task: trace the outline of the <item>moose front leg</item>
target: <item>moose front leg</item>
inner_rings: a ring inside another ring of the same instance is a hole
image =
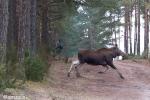
[[[117,72],[121,79],[125,79],[121,73],[119,71],[114,65],[112,62],[108,64],[110,66],[117,71]]]

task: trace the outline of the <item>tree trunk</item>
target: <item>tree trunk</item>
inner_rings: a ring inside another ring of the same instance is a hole
[[[26,56],[30,56],[28,55],[30,53],[30,38],[31,40],[30,35],[30,16],[31,12],[30,14],[31,7],[30,4],[31,6],[30,2],[31,4],[30,0],[16,0],[16,15],[18,19],[17,18],[18,22],[17,20],[18,23],[16,23],[17,25],[16,24],[18,31],[17,29],[18,39],[18,47],[17,54],[19,65],[17,69],[17,72],[16,72],[18,75],[16,77],[24,81],[25,77],[25,68],[23,66],[24,61],[25,57]],[[27,51],[28,53],[24,53]],[[28,54],[27,55],[26,55],[24,54]]]
[[[36,30],[36,20],[37,16],[36,18],[37,13],[36,15],[37,1],[35,0],[31,0],[31,29],[30,27],[31,35],[31,57],[35,57],[37,50],[36,52],[37,46],[36,42],[37,43],[36,39],[37,41]]]
[[[128,13],[129,11],[127,5],[125,5],[125,24],[124,37],[124,48],[126,53],[128,53]]]
[[[31,23],[30,24],[31,20],[31,11],[30,13],[31,9],[31,1],[33,0],[23,0],[23,11],[22,9],[23,13],[23,27],[22,31],[24,32],[25,36],[25,52],[29,54],[30,55],[26,55],[26,56],[30,56],[31,50],[30,52],[31,48],[31,31],[30,33],[31,27],[30,29]]]
[[[91,50],[95,48],[94,37],[94,35],[92,31],[93,31],[93,29],[91,25],[88,30],[88,34],[90,47]]]
[[[140,0],[138,0],[138,31],[137,35],[138,39],[137,44],[137,54],[140,55],[140,25],[141,27],[140,23],[141,25],[140,20]]]
[[[17,7],[16,11],[18,19],[17,28],[18,26],[18,33],[17,31],[18,35],[18,57],[19,63],[23,63],[25,55],[24,56],[25,50],[26,48],[27,52],[30,48],[30,9],[31,9],[30,7],[31,3],[30,5],[30,0],[24,0],[26,1],[22,0],[16,0],[16,5],[17,3],[16,7]]]
[[[18,60],[21,65],[24,61],[24,57],[25,47],[25,30],[24,32],[25,26],[25,21],[24,23],[25,19],[24,21],[23,10],[23,0],[16,0],[16,13],[18,20],[17,22],[19,23],[15,23],[18,25],[16,25],[18,29],[17,31],[18,37],[18,52],[17,50]]]
[[[7,35],[8,29],[7,31],[8,25],[8,19],[9,15],[8,10],[8,1],[10,0],[0,0],[0,9],[1,7],[0,12],[0,64],[6,64],[6,47],[7,39]]]
[[[135,0],[135,27],[134,40],[134,55],[138,54],[137,53],[137,7],[136,2],[138,1]]]
[[[149,40],[149,18],[148,14],[149,10],[145,5],[144,12],[144,57],[147,58],[148,58],[148,52],[149,46],[148,48]],[[145,4],[148,3],[148,0],[145,0]]]
[[[41,36],[42,40],[42,45],[46,48],[48,48],[48,41],[49,37],[48,32],[48,0],[43,0],[42,7],[43,5],[42,10],[42,32]]]
[[[9,9],[8,7],[9,15],[8,27],[7,42],[7,59],[6,59],[8,63],[8,61],[12,61],[12,62],[16,61],[17,55],[17,49],[16,51],[17,45],[17,37],[18,37],[16,33],[17,32],[17,28],[15,23],[17,23],[16,10],[16,0],[9,0]]]
[[[148,58],[150,58],[150,7],[148,10],[149,13],[148,18],[147,24],[148,23],[147,25],[148,29],[148,33],[147,31],[148,35],[148,46],[149,44],[148,49]],[[149,2],[150,4],[150,1]]]
[[[119,47],[120,47],[121,37],[120,26],[118,28],[118,36],[119,34],[118,39],[119,39],[118,42]],[[120,17],[118,13],[118,20],[117,18],[118,22],[120,21]]]
[[[117,28],[118,27],[114,26],[114,30],[115,40],[115,44],[117,44],[118,46],[117,41]],[[115,22],[115,18],[113,17],[114,22]]]
[[[130,54],[132,54],[132,7],[131,10],[129,13],[129,34],[130,46]]]
[[[37,23],[36,30],[36,34],[37,40],[36,39],[37,42],[37,46],[36,44],[37,48],[37,52],[41,50],[39,50],[41,47],[42,41],[41,37],[42,31],[42,20],[41,15],[42,17],[41,11],[42,13],[41,5],[41,3],[42,5],[41,0],[37,0],[36,4],[37,2],[37,9],[36,7],[37,11],[37,15],[36,18],[37,22],[35,23]]]

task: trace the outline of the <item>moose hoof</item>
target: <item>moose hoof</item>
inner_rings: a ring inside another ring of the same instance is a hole
[[[122,75],[121,77],[120,75],[121,79],[125,79]]]
[[[99,74],[103,74],[105,72],[100,72],[102,71],[98,72]]]
[[[68,73],[67,76],[70,77],[70,73]]]

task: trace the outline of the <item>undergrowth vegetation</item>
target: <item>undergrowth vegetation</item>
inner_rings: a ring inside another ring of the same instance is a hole
[[[4,65],[0,64],[0,91],[2,91],[7,88],[14,88],[20,86],[24,84],[26,80],[37,81],[42,81],[44,77],[47,72],[48,67],[47,60],[44,60],[39,57],[28,57],[30,56],[26,57],[25,56],[24,63],[21,65],[15,61],[14,62],[10,61],[7,62],[7,65]]]
[[[147,59],[145,57],[145,53],[143,51],[142,55],[139,55],[129,54],[123,59]]]
[[[35,58],[27,57],[25,60],[24,64],[25,66],[25,73],[27,80],[38,81],[39,81],[43,80],[44,74],[45,76],[46,69],[46,65],[47,67],[46,63],[43,62],[45,61],[43,61],[37,57]]]
[[[4,65],[0,64],[0,89],[3,89],[5,86],[5,69]]]
[[[14,82],[15,84],[15,79],[11,79],[9,80],[7,73],[7,71],[5,65],[0,64],[0,92],[6,88],[14,88],[15,87]]]

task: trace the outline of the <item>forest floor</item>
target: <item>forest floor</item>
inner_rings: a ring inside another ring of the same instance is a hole
[[[14,90],[18,92],[13,92],[14,94],[12,95],[22,95],[26,96],[29,100],[149,100],[150,98],[150,64],[148,61],[144,60],[125,60],[123,61],[114,61],[114,63],[119,70],[123,75],[125,78],[125,80],[122,80],[118,75],[115,70],[114,70],[110,68],[106,73],[100,74],[99,75],[98,71],[106,69],[101,66],[91,66],[86,64],[84,65],[80,68],[80,72],[82,76],[81,78],[76,78],[75,73],[75,72],[71,73],[71,77],[69,79],[67,76],[67,72],[70,66],[70,64],[66,64],[61,61],[56,61],[52,62],[52,66],[49,68],[49,72],[45,81],[41,82],[27,82],[24,87],[23,89]],[[16,94],[19,93],[21,94]]]

